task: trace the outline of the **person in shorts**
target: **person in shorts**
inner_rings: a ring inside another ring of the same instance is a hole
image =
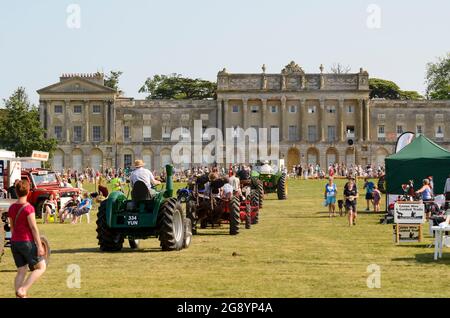
[[[328,207],[329,212],[329,216],[330,218],[336,216],[336,206],[335,208],[336,203],[337,187],[335,183],[333,181],[333,177],[329,177],[329,179],[327,185],[326,183],[324,197],[325,195],[326,204]]]
[[[25,298],[31,286],[42,276],[46,269],[46,264],[44,259],[45,251],[41,241],[39,231],[37,227],[35,216],[35,211],[33,206],[27,202],[27,197],[31,186],[27,180],[22,180],[16,183],[15,189],[18,199],[15,203],[11,205],[8,211],[8,216],[11,227],[11,249],[15,264],[17,268],[17,274],[15,278],[15,284],[16,297],[21,298]],[[27,276],[28,269],[32,272]]]
[[[356,225],[357,211],[357,200],[358,192],[356,186],[355,179],[351,177],[345,188],[343,194],[345,198],[345,205],[348,212],[349,224],[349,226]]]
[[[368,179],[370,178],[365,178],[364,188],[366,191],[365,199],[366,199],[367,206],[366,211],[369,212],[370,210],[370,204],[373,203],[373,193],[375,185],[373,182]]]

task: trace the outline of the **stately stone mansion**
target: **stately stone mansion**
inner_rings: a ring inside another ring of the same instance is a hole
[[[39,90],[41,122],[49,137],[54,137],[60,142],[53,159],[53,169],[71,168],[79,170],[85,167],[101,168],[130,166],[135,159],[143,159],[151,169],[159,169],[171,161],[171,149],[177,142],[171,140],[171,132],[177,127],[192,132],[195,120],[201,120],[203,131],[209,127],[228,128],[278,128],[280,133],[280,157],[289,168],[297,164],[318,163],[324,166],[336,162],[383,165],[385,157],[393,152],[397,136],[406,131],[422,133],[447,149],[450,145],[450,126],[445,124],[450,121],[450,101],[413,101],[369,100],[369,73],[361,68],[357,74],[324,74],[322,65],[316,74],[305,73],[299,65],[291,61],[279,74],[268,74],[264,65],[260,73],[250,74],[229,73],[226,69],[219,72],[217,78],[217,100],[137,100],[123,96],[114,90],[104,86],[104,74],[63,74],[58,82]]]

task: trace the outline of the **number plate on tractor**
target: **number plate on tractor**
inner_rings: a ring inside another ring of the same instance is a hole
[[[139,215],[137,214],[128,214],[126,217],[126,225],[131,226],[138,226],[139,224]]]

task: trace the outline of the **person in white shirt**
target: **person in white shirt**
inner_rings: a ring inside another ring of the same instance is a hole
[[[233,188],[233,191],[238,192],[240,192],[240,181],[238,177],[237,179],[236,172],[237,171],[233,171],[233,173],[231,177],[229,177],[229,182]]]
[[[261,174],[272,174],[273,172],[273,170],[271,166],[270,166],[268,161],[265,161],[263,165],[261,166],[260,171]]]
[[[446,206],[449,207],[450,207],[450,174],[446,181],[444,189],[445,198],[446,202]]]
[[[154,175],[153,174],[150,170],[144,168],[145,164],[142,160],[135,160],[134,167],[135,165],[135,170],[131,173],[130,178],[132,188],[137,181],[142,181],[148,188],[151,193],[153,191],[152,186],[161,184],[161,182],[155,179]]]

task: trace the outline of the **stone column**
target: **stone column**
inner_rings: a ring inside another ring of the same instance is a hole
[[[66,131],[65,135],[66,143],[70,143],[70,133],[72,125],[70,123],[69,113],[70,107],[70,100],[65,100],[65,104],[64,115],[65,113],[64,120],[65,118],[64,124]]]
[[[228,125],[228,121],[229,105],[229,101],[230,100],[226,99],[224,101],[224,106],[223,115],[224,113],[223,124],[224,125],[223,128],[226,133],[226,129],[229,128]]]
[[[262,105],[262,109],[261,114],[262,112],[262,128],[269,128],[271,127],[267,127],[267,120],[266,122],[267,114],[267,99],[261,99]]]
[[[303,99],[300,99],[299,109],[298,109],[300,117],[299,121],[299,125],[300,135],[298,136],[299,141],[307,141],[307,137],[306,139],[307,133],[307,128],[306,121],[303,119],[306,119],[306,113],[305,115],[306,109],[306,99],[302,98]]]
[[[369,100],[366,99],[364,100],[365,112],[364,124],[365,128],[365,139],[366,141],[370,141],[370,109]]]
[[[358,103],[357,116],[358,128],[358,132],[357,133],[358,139],[360,142],[364,141],[364,125],[363,106],[363,100],[359,98]]]
[[[104,101],[103,103],[104,119],[104,125],[102,133],[103,133],[103,138],[104,142],[108,142],[109,140],[108,119],[108,111],[109,103],[108,101]]]
[[[345,142],[345,135],[344,116],[344,99],[342,98],[339,99],[338,112],[338,131],[339,141],[341,142]]]
[[[242,115],[243,119],[242,121],[243,125],[243,129],[246,130],[248,127],[248,98],[243,98],[242,100],[243,108]]]
[[[109,111],[108,110],[109,120],[109,141],[112,142],[112,141],[116,142],[115,129],[116,121],[116,117],[115,110],[114,101],[109,101],[108,105]]]
[[[222,112],[223,110],[222,105],[222,100],[218,100],[217,103],[217,128],[223,132],[221,133],[226,133],[223,130],[223,126],[222,117],[223,119]]]
[[[89,137],[90,135],[90,127],[89,120],[90,110],[90,106],[89,101],[85,101],[84,113],[85,123],[85,142],[88,143],[90,139]]]
[[[288,126],[286,110],[286,104],[287,98],[284,96],[282,96],[281,101],[281,126],[280,128],[282,133],[282,137],[281,140],[283,141],[287,141],[288,139]]]
[[[325,142],[325,124],[324,120],[325,118],[324,113],[325,109],[325,100],[322,98],[321,97],[318,113],[318,123],[319,141],[321,142]]]

